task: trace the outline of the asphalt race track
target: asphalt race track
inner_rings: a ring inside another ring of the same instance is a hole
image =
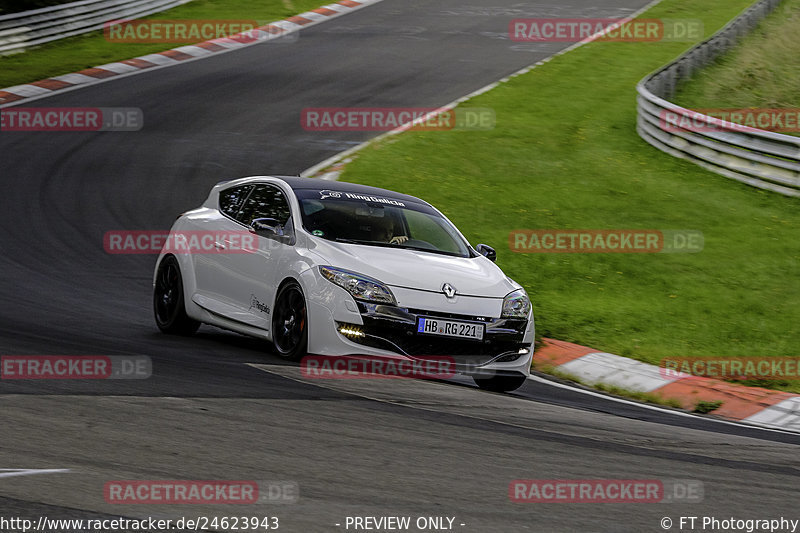
[[[396,380],[310,381],[301,377],[298,366],[283,363],[261,342],[206,326],[193,338],[166,337],[155,328],[151,308],[152,255],[109,255],[103,251],[103,234],[110,230],[168,229],[178,213],[201,204],[211,185],[223,179],[259,174],[295,174],[370,137],[371,133],[303,131],[299,116],[304,107],[432,107],[446,103],[550,55],[570,43],[519,44],[504,38],[511,17],[610,17],[628,15],[645,4],[644,0],[480,0],[387,0],[303,31],[295,44],[259,44],[238,51],[72,91],[28,104],[39,107],[138,107],[144,112],[145,128],[135,133],[0,133],[2,200],[0,223],[0,354],[37,355],[147,355],[153,360],[153,377],[142,381],[0,381],[0,469],[64,469],[68,472],[0,477],[0,517],[278,516],[281,532],[344,532],[346,516],[454,516],[453,529],[466,532],[561,531],[662,531],[661,518],[687,516],[754,519],[800,518],[795,503],[800,471],[798,436],[689,418],[605,400],[531,381],[513,395],[486,394],[462,380],[443,382]],[[287,480],[300,486],[297,503],[242,506],[113,505],[105,502],[102,488],[108,480]],[[542,504],[510,502],[509,483],[516,479],[593,479],[598,478],[702,481],[703,502],[646,504]]]

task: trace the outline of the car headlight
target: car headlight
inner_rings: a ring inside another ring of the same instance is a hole
[[[387,286],[375,279],[356,273],[332,267],[324,266],[320,266],[319,270],[323,277],[346,290],[356,299],[370,302],[397,305],[394,296]]]
[[[519,289],[510,293],[504,298],[501,318],[521,317],[523,318],[527,317],[531,307],[530,301],[524,289]]]

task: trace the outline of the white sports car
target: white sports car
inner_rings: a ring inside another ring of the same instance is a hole
[[[154,278],[154,311],[158,328],[167,333],[192,334],[204,323],[271,341],[278,356],[295,361],[307,354],[331,356],[360,355],[415,359],[433,356],[452,356],[458,372],[471,376],[482,389],[507,392],[521,386],[530,372],[534,326],[532,308],[525,290],[494,265],[495,251],[487,245],[472,246],[441,212],[418,198],[369,186],[296,177],[256,176],[216,184],[203,205],[178,217],[156,264]],[[197,254],[177,242],[214,243]]]

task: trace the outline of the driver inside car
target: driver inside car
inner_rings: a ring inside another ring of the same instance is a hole
[[[391,217],[384,217],[382,218],[375,218],[372,227],[372,233],[371,237],[373,241],[382,242],[386,242],[390,244],[401,244],[409,240],[407,235],[395,235],[395,223]]]

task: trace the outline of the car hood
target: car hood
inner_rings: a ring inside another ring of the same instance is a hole
[[[376,279],[390,286],[437,292],[441,292],[443,284],[448,283],[461,295],[502,298],[520,286],[511,281],[498,266],[482,256],[471,258],[463,258],[399,248],[387,248],[375,246],[331,242],[317,238],[312,238],[309,248],[319,255],[326,265],[356,272]]]

